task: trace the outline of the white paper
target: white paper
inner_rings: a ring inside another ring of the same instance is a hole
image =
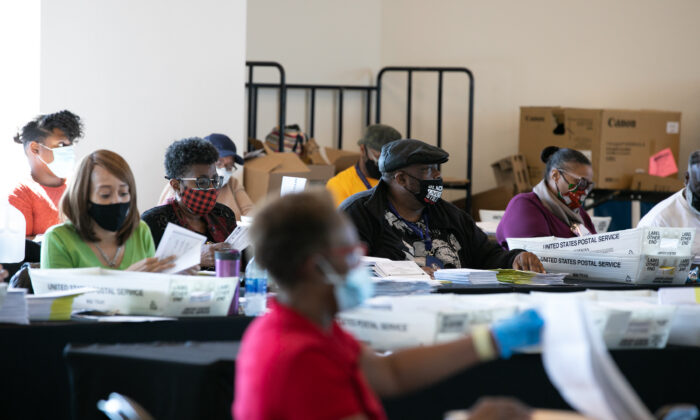
[[[574,408],[586,416],[600,420],[649,420],[653,418],[612,360],[606,349],[601,335],[593,326],[586,312],[583,301],[575,296],[568,297],[557,294],[545,299],[541,312],[545,322],[542,344],[542,358],[547,375],[565,400]]]
[[[237,225],[233,232],[229,236],[225,241],[227,243],[231,245],[233,249],[241,251],[245,249],[250,245],[250,241],[248,231],[248,227],[241,225]]]
[[[678,121],[668,121],[667,124],[666,129],[666,133],[669,134],[679,134],[680,124]]]
[[[206,236],[197,233],[169,222],[164,233],[155,254],[159,258],[166,258],[173,255],[178,256],[174,262],[175,266],[170,269],[163,271],[163,273],[176,273],[190,268],[200,263],[201,259],[201,247],[206,241]]]
[[[280,191],[280,196],[292,193],[300,192],[304,190],[307,180],[306,178],[295,177],[283,176]]]
[[[408,277],[429,278],[431,277],[424,271],[413,261],[376,261],[374,267],[374,271],[381,277],[395,276],[404,278]]]

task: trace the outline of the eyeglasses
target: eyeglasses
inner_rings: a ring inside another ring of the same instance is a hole
[[[179,181],[195,181],[196,188],[202,190],[213,189],[217,189],[221,187],[223,182],[223,177],[217,175],[213,178],[209,178],[206,176],[202,176],[195,178],[178,178]]]
[[[577,190],[582,191],[586,191],[587,194],[593,189],[594,183],[582,177],[577,177],[569,172],[560,168],[556,169],[559,171],[565,181],[567,182],[569,191],[573,191]],[[572,176],[576,178],[576,183],[573,183],[568,180],[564,174],[565,172]]]
[[[367,252],[367,248],[363,243],[358,244],[340,247],[333,248],[330,250],[331,254],[336,256],[345,257],[347,265],[350,267],[355,267],[360,264],[362,257],[366,256]]]

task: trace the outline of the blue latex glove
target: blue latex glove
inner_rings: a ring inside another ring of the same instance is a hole
[[[527,346],[539,344],[541,339],[540,334],[544,321],[535,310],[529,309],[511,318],[502,321],[492,326],[491,330],[495,339],[501,357],[506,359],[510,357],[514,349]]]

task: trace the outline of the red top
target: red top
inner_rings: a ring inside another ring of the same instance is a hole
[[[335,420],[364,413],[368,419],[386,419],[382,406],[367,382],[359,366],[360,344],[334,321],[330,331],[324,331],[310,321],[289,308],[273,301],[271,312],[253,322],[244,335],[236,364],[235,393],[232,411],[234,419],[247,420],[297,419],[302,420],[331,419]]]
[[[26,221],[26,236],[31,237],[44,233],[50,227],[60,223],[58,205],[59,201],[68,186],[64,182],[61,186],[55,187],[51,187],[43,186],[30,178],[16,186],[9,196],[9,203],[22,212]]]

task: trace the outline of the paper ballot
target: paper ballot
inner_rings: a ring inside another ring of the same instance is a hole
[[[229,236],[225,241],[227,243],[231,245],[233,249],[241,251],[245,249],[250,245],[250,241],[248,233],[248,226],[237,225],[233,232]]]
[[[207,241],[205,236],[179,226],[169,222],[164,233],[155,254],[159,258],[165,258],[173,255],[178,256],[174,262],[175,266],[168,270],[163,271],[163,273],[175,273],[192,267],[200,263],[201,257],[201,246]]]
[[[305,178],[283,176],[282,179],[280,191],[280,196],[283,196],[287,194],[300,192],[304,190],[306,183],[307,179]]]
[[[644,405],[616,366],[606,349],[601,334],[595,329],[585,309],[583,301],[575,296],[567,297],[557,294],[544,301],[541,312],[545,322],[542,344],[542,358],[547,375],[565,400],[578,411],[588,417],[600,420],[650,420],[655,419]]]

